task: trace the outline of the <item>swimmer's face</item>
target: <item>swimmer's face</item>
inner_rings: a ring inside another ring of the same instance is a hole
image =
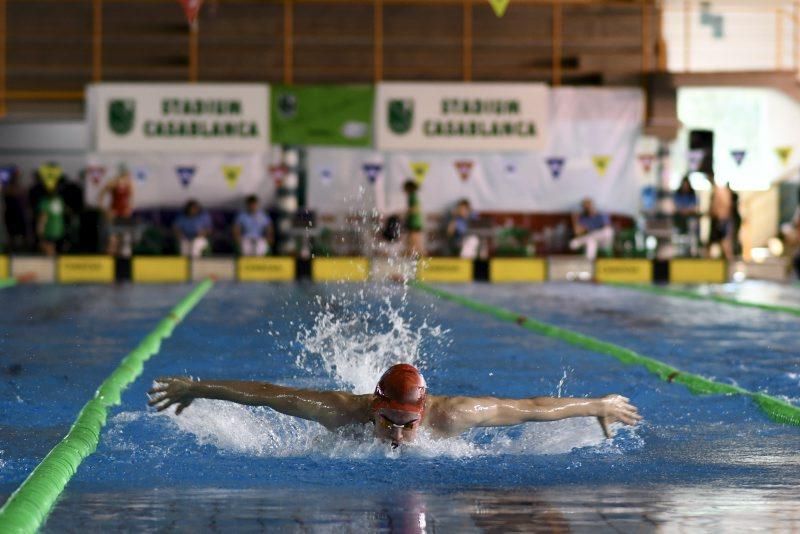
[[[421,422],[421,414],[412,412],[408,412],[388,409],[379,409],[374,415],[375,436],[390,443],[394,449],[402,443],[410,442],[414,440],[416,436],[417,430]]]

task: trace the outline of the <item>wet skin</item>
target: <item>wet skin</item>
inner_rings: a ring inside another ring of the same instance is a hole
[[[570,398],[536,397],[521,399],[506,399],[491,397],[458,397],[428,396],[422,414],[384,409],[372,412],[374,394],[358,395],[340,391],[322,391],[293,388],[264,382],[203,380],[195,381],[187,377],[157,378],[155,385],[149,392],[150,398],[149,405],[162,412],[174,404],[178,415],[197,398],[224,400],[246,405],[267,406],[283,414],[318,422],[330,430],[354,424],[375,424],[375,436],[396,445],[414,440],[418,428],[425,427],[436,438],[455,436],[475,427],[509,426],[532,421],[551,421],[574,417],[596,416],[607,438],[612,436],[610,425],[616,421],[632,426],[642,419],[636,407],[621,395],[610,395],[600,398]]]

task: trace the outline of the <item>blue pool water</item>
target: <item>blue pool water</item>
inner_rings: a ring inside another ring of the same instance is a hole
[[[642,369],[553,340],[416,291],[377,285],[217,285],[166,341],[112,413],[96,453],[83,462],[43,529],[54,532],[86,530],[387,531],[409,532],[571,530],[649,531],[656,529],[792,530],[800,528],[796,503],[800,497],[800,428],[773,423],[747,398],[691,395],[682,386],[661,382]],[[188,290],[188,286],[22,287],[0,290],[0,452],[0,503],[68,430],[78,410],[117,363]],[[629,396],[646,418],[637,428],[621,430],[613,441],[604,440],[595,420],[583,419],[474,431],[454,440],[423,440],[398,452],[371,440],[327,433],[319,426],[262,409],[198,400],[179,417],[148,411],[145,393],[156,376],[169,375],[266,380],[294,386],[370,391],[382,369],[400,359],[421,365],[432,393],[521,397],[539,395],[598,396],[613,392]],[[622,345],[680,368],[776,395],[800,405],[800,340],[795,316],[599,286],[556,283],[530,286],[446,285],[448,290]]]

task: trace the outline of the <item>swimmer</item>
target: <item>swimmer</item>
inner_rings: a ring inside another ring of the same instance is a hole
[[[636,408],[622,395],[610,395],[600,398],[569,398],[537,397],[521,399],[505,399],[490,397],[449,397],[428,395],[426,382],[418,370],[410,364],[398,364],[389,368],[380,379],[373,394],[358,395],[340,391],[323,391],[293,388],[264,382],[203,380],[197,381],[187,377],[158,378],[154,387],[149,392],[151,405],[160,412],[176,404],[175,414],[179,414],[198,398],[222,400],[255,406],[267,406],[283,414],[318,422],[330,430],[354,424],[373,424],[375,436],[390,443],[394,449],[401,444],[413,441],[419,428],[426,428],[434,438],[452,437],[475,427],[509,426],[532,421],[553,421],[573,417],[596,417],[606,437],[612,437],[610,426],[614,421],[634,426],[641,418]]]

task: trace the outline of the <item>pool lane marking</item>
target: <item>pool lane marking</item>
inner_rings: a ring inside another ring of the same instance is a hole
[[[692,394],[736,394],[750,397],[772,421],[800,426],[800,408],[782,400],[764,393],[750,391],[740,387],[711,380],[701,376],[686,372],[653,358],[647,357],[627,348],[570,330],[539,321],[503,308],[491,305],[437,288],[421,282],[409,282],[414,287],[443,299],[458,303],[469,309],[492,316],[500,320],[514,323],[538,334],[563,341],[587,350],[613,357],[624,364],[641,366],[668,383],[678,383],[684,385]]]
[[[791,306],[767,304],[749,301],[741,301],[734,298],[717,295],[704,295],[691,291],[644,284],[636,284],[612,282],[606,282],[605,285],[638,291],[645,293],[704,301],[712,301],[725,304],[758,309],[766,311],[788,313],[796,316],[800,316],[800,308]]]
[[[16,285],[18,281],[14,278],[7,278],[5,279],[0,279],[0,289],[11,287]]]
[[[176,327],[213,286],[213,282],[206,280],[198,285],[172,309],[170,313],[128,354],[98,388],[93,398],[86,403],[67,434],[46,456],[0,509],[0,533],[34,533],[41,527],[57,499],[83,460],[95,451],[99,442],[101,431],[106,422],[108,408],[120,404],[122,392],[141,374],[145,362],[159,351],[162,340],[170,336]]]

